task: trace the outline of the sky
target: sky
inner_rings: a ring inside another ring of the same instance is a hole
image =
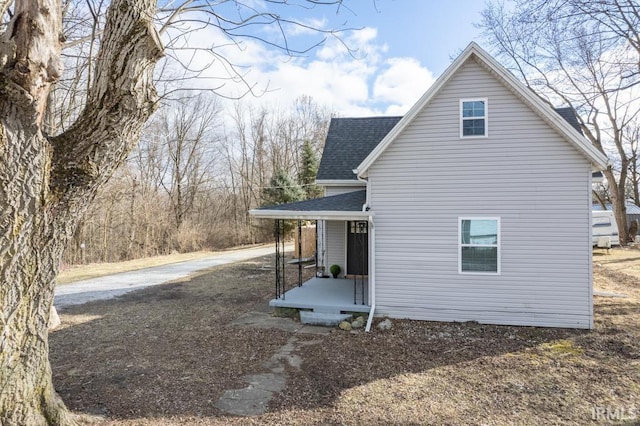
[[[198,31],[188,42],[205,47],[215,45],[218,53],[242,72],[244,83],[219,80],[230,65],[218,60],[202,73],[210,77],[207,84],[215,86],[225,83],[218,91],[225,96],[236,97],[250,86],[254,95],[244,96],[243,103],[283,108],[293,104],[296,98],[305,95],[341,116],[403,115],[411,107],[462,50],[472,41],[481,43],[480,30],[473,25],[480,21],[480,12],[485,6],[484,0],[345,0],[343,6],[317,7],[310,9],[297,6],[287,6],[274,11],[286,18],[302,22],[317,28],[347,28],[338,39],[329,36],[321,46],[299,55],[290,56],[257,39],[261,38],[276,42],[282,41],[275,27],[257,26],[253,33],[257,38],[243,38],[240,45],[231,45],[212,29]],[[288,43],[294,48],[305,49],[317,43],[323,36],[303,28],[291,26],[285,28]],[[261,0],[247,0],[248,4],[256,11],[272,11],[271,6]],[[209,64],[209,58],[199,58],[202,67]],[[229,11],[246,15],[250,11]],[[196,59],[191,66],[199,64]]]

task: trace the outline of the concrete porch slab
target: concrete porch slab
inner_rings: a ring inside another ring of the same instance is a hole
[[[363,283],[359,278],[356,282],[357,298],[357,303],[354,303],[354,280],[341,278],[320,278],[316,277],[304,283],[299,287],[295,287],[287,291],[284,296],[278,299],[273,299],[269,302],[269,306],[276,307],[302,309],[306,309],[318,313],[370,312],[370,307],[367,303],[368,299],[368,280],[365,278]],[[364,296],[361,294],[364,286]],[[364,298],[365,304],[361,303]]]

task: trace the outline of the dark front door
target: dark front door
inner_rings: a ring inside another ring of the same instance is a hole
[[[347,224],[347,274],[356,275],[368,275],[368,221],[349,221]]]

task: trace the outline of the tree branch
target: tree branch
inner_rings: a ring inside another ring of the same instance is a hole
[[[0,80],[5,80],[2,89],[4,90],[3,97],[21,107],[27,115],[34,116],[36,124],[41,123],[51,85],[59,78],[62,72],[62,64],[60,60],[60,54],[62,46],[62,21],[60,8],[57,0],[22,0],[15,4],[14,14],[4,33],[0,34]],[[5,12],[11,1],[0,0],[0,11]]]
[[[110,6],[100,50],[98,54],[94,81],[88,93],[86,107],[69,130],[51,139],[54,150],[52,181],[52,193],[54,198],[66,200],[67,204],[73,204],[74,198],[93,197],[98,186],[105,182],[126,157],[128,153],[138,140],[142,127],[155,108],[157,96],[152,81],[154,67],[163,54],[162,44],[152,22],[155,6],[154,0],[115,0]]]

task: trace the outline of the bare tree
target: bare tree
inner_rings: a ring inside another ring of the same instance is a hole
[[[253,110],[245,109],[240,115],[245,131],[229,122],[220,124],[214,97],[206,93],[195,95],[191,92],[191,98],[178,93],[179,101],[166,100],[146,126],[140,141],[124,165],[98,193],[82,220],[64,257],[66,263],[107,261],[111,262],[179,251],[183,252],[205,248],[224,248],[235,245],[263,241],[271,236],[271,224],[246,217],[248,209],[264,203],[264,188],[271,186],[268,178],[284,164],[291,175],[299,168],[298,176],[308,196],[318,196],[317,188],[313,185],[317,165],[314,161],[323,141],[330,114],[306,96],[297,100],[287,109],[272,111],[265,109]],[[223,145],[217,140],[222,130],[226,130],[227,142]],[[304,138],[303,148],[300,153],[298,147]]]
[[[74,419],[54,390],[48,356],[47,325],[52,304],[55,280],[63,253],[75,232],[80,219],[99,189],[123,162],[138,139],[144,123],[155,109],[157,97],[153,82],[154,67],[165,51],[153,22],[157,10],[156,3],[149,0],[111,0],[103,29],[99,33],[99,47],[94,64],[87,67],[86,97],[77,114],[70,117],[68,126],[56,126],[61,132],[49,137],[45,131],[44,118],[52,86],[62,75],[62,50],[63,46],[62,3],[58,0],[0,0],[0,277],[0,323],[2,327],[0,334],[0,423],[25,425],[74,424]],[[237,19],[217,15],[217,2],[187,2],[165,15],[161,32],[171,27],[186,9],[209,16],[199,20],[204,25],[214,25],[233,40],[253,34],[247,28],[254,24],[271,25],[278,28],[294,24],[271,12],[255,11]],[[266,40],[290,53],[297,50],[289,47],[283,30],[280,42]],[[341,2],[311,0],[304,3],[314,6]],[[251,11],[251,7],[235,1],[236,10]],[[289,2],[274,1],[269,3],[285,6]]]
[[[625,128],[623,138],[624,136],[625,144],[629,146],[630,159],[629,172],[629,179],[631,188],[627,191],[628,197],[632,198],[634,202],[637,206],[640,206],[640,164],[639,166],[640,159],[639,155],[640,131],[640,119]]]
[[[233,116],[233,128],[227,128],[225,133],[224,154],[227,164],[227,186],[234,195],[232,199],[233,223],[239,235],[248,231],[248,241],[254,242],[256,237],[254,220],[247,211],[263,204],[264,189],[270,186],[269,179],[279,170],[285,170],[297,177],[300,173],[304,145],[307,141],[315,153],[321,152],[332,113],[319,105],[306,95],[297,99],[288,110],[269,108],[253,109],[238,103]]]
[[[585,0],[516,0],[514,10],[508,10],[502,4],[490,3],[483,12],[482,27],[488,40],[501,59],[533,89],[551,103],[564,103],[577,111],[583,133],[590,142],[609,157],[610,165],[603,172],[607,180],[611,198],[622,241],[626,241],[627,228],[625,198],[626,181],[633,154],[624,137],[624,130],[638,117],[639,111],[634,94],[640,81],[640,51],[638,47],[638,30],[640,22],[636,0],[604,0],[596,2]]]
[[[636,67],[631,67],[622,78],[628,81],[629,86],[639,83],[637,78],[640,74],[640,6],[636,0],[571,0],[558,5],[561,9],[558,14],[594,33],[600,34],[615,44],[625,41],[631,49],[635,51]]]
[[[155,134],[156,143],[162,146],[164,166],[162,172],[161,184],[169,196],[176,229],[180,229],[189,212],[193,209],[197,194],[204,190],[205,185],[211,181],[216,157],[216,146],[218,141],[217,128],[219,124],[217,120],[219,113],[217,103],[214,98],[201,94],[191,98],[188,102],[178,102],[173,109],[166,108],[162,110],[157,118],[157,128],[159,132]]]

